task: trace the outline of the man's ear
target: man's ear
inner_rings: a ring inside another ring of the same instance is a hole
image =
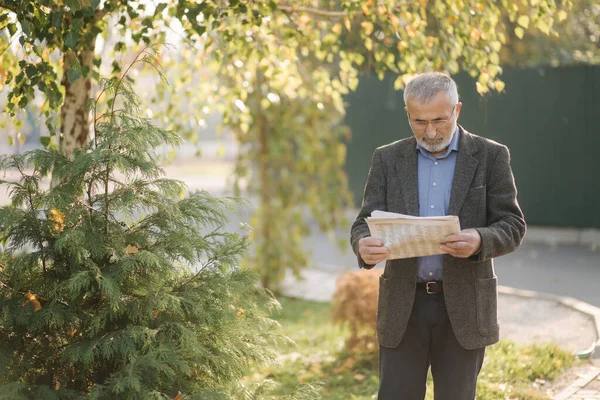
[[[460,102],[459,101],[456,105],[456,109],[457,110],[455,111],[458,119],[460,112],[462,108],[462,103]]]
[[[404,107],[405,112],[408,112],[407,106]]]

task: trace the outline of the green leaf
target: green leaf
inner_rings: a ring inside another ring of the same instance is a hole
[[[7,28],[11,37],[17,32],[17,25],[15,23],[11,23],[9,24],[8,24]]]
[[[7,135],[7,142],[8,146],[12,146],[14,145],[14,141],[13,137],[9,135],[8,137]]]
[[[163,10],[167,7],[167,3],[161,3],[156,6],[154,14],[156,16],[160,14],[162,14]]]
[[[120,52],[126,49],[126,46],[124,42],[120,41],[115,44],[114,49],[116,52]]]
[[[36,66],[32,64],[28,64],[25,70],[28,77],[31,78],[36,74],[37,70]]]
[[[40,143],[46,148],[48,147],[51,141],[51,137],[49,136],[41,136],[40,139]]]
[[[206,27],[202,25],[194,24],[193,28],[196,33],[201,36],[202,35],[205,33],[206,29]]]
[[[66,32],[63,39],[66,46],[70,49],[74,49],[77,43],[78,36],[77,33],[73,30],[68,30],[70,31]]]
[[[71,30],[73,30],[77,32],[81,31],[82,28],[84,23],[83,18],[74,18],[72,22],[72,25]]]
[[[61,28],[62,24],[63,17],[63,13],[61,12],[54,12],[52,15],[52,26],[56,28],[58,30]]]
[[[30,36],[32,31],[33,25],[30,21],[26,20],[22,20],[24,21],[20,21],[22,30],[25,35]]]
[[[67,76],[70,83],[73,83],[78,80],[81,76],[81,71],[77,69],[78,70],[73,69],[69,69],[67,72]]]
[[[65,0],[65,4],[69,7],[71,13],[73,14],[81,8],[81,6],[79,0]]]

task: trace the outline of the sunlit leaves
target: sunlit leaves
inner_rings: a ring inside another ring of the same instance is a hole
[[[296,268],[306,262],[300,240],[308,228],[302,220],[295,219],[299,209],[307,205],[325,229],[341,220],[340,211],[349,201],[343,168],[344,149],[340,146],[349,135],[343,124],[346,105],[343,96],[357,87],[359,72],[385,77],[390,72],[398,74],[393,87],[400,90],[410,76],[423,71],[438,70],[453,74],[465,69],[476,80],[479,93],[504,90],[500,66],[504,44],[535,30],[550,34],[554,32],[554,18],[565,19],[567,8],[552,1],[532,0],[528,2],[472,0],[375,1],[371,0],[299,4],[284,1],[254,2],[231,1],[226,8],[218,1],[164,0],[153,2],[119,2],[92,0],[67,0],[51,12],[41,12],[55,3],[43,0],[40,9],[32,13],[32,2],[25,1],[12,20],[7,19],[7,31],[22,43],[17,50],[1,59],[10,93],[6,110],[14,116],[35,97],[34,87],[42,91],[47,100],[40,110],[54,133],[53,117],[62,104],[64,88],[58,86],[82,79],[97,79],[102,68],[115,77],[123,73],[120,58],[133,47],[147,43],[161,43],[180,24],[184,34],[175,56],[166,52],[160,54],[172,86],[149,85],[147,99],[165,106],[156,108],[154,118],[193,141],[198,135],[198,120],[205,120],[205,108],[221,113],[224,130],[235,133],[241,150],[235,171],[237,181],[248,180],[250,195],[267,193],[258,212],[268,224],[258,229],[257,244],[264,251],[264,268],[275,268],[271,282],[279,281],[287,267]],[[285,243],[275,249],[262,247],[267,225],[280,232],[289,232],[276,238]],[[105,40],[112,28],[113,39],[103,57],[93,54],[96,37],[103,35]],[[298,228],[285,230],[295,222]],[[50,53],[59,55],[51,60]],[[40,41],[47,47],[41,50]]]
[[[27,292],[24,296],[28,302],[32,305],[34,311],[37,312],[41,310],[42,308],[41,304],[36,295],[30,292]]]
[[[65,222],[64,224],[65,216],[60,210],[54,209],[50,209],[48,219],[52,222],[52,226],[55,231],[59,233],[64,231]]]
[[[520,39],[522,39],[524,34],[524,29],[521,27],[516,27],[514,31],[515,35]]]

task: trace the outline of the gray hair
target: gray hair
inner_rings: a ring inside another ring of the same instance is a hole
[[[427,72],[413,77],[406,85],[404,92],[404,101],[406,105],[408,98],[422,104],[427,104],[435,95],[441,91],[446,93],[451,104],[456,105],[459,100],[457,88],[455,81],[448,75],[438,72]]]

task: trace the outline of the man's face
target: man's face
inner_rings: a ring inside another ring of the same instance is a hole
[[[407,105],[404,109],[407,111],[411,128],[420,146],[436,156],[443,154],[451,141],[457,125],[457,120],[463,103],[458,102],[454,107],[449,100],[447,94],[443,92],[439,92],[434,96],[430,102],[426,104],[422,104],[410,99],[407,100]]]

